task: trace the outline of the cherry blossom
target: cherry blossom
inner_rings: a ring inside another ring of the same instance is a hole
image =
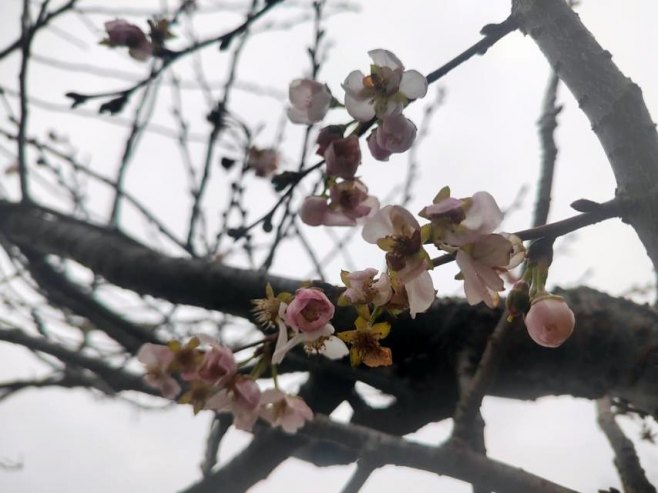
[[[359,140],[355,134],[346,138],[342,138],[334,139],[328,146],[324,154],[326,162],[326,172],[329,176],[333,176],[348,179],[353,178],[361,161],[361,154]]]
[[[304,344],[307,351],[320,353],[331,359],[342,358],[348,351],[344,344],[333,335],[335,329],[329,322],[333,316],[335,307],[322,291],[312,288],[301,288],[296,293],[295,297],[288,305],[282,302],[280,308],[281,320],[279,324],[279,332],[272,360],[272,364],[279,364],[284,358],[286,353],[299,344]],[[293,336],[288,340],[288,325],[292,330]]]
[[[504,270],[510,262],[510,258],[513,252],[513,244],[501,235],[490,234],[473,243],[464,246],[457,251],[456,260],[464,280],[464,291],[469,304],[474,305],[482,301],[491,308],[497,307],[499,298],[496,292],[504,290],[504,282],[499,276],[499,272]]]
[[[422,247],[421,229],[414,216],[401,206],[386,206],[365,222],[362,235],[367,242],[376,244],[382,249],[386,251],[386,258],[389,269],[404,286],[408,297],[411,315],[424,311],[430,306],[434,299],[435,293],[430,275],[427,271],[431,266],[428,255]]]
[[[260,403],[260,416],[268,422],[274,427],[280,426],[285,432],[293,434],[299,429],[304,426],[305,422],[313,419],[313,412],[302,398],[288,395],[277,389],[268,389],[261,394]]]
[[[376,49],[368,53],[373,62],[370,75],[365,75],[357,69],[349,74],[342,85],[346,92],[345,99],[345,106],[349,114],[358,121],[367,122],[376,116],[381,119],[388,115],[401,112],[404,107],[410,100],[422,97],[427,93],[427,80],[420,72],[413,70],[405,71],[402,62],[392,53],[383,49]]]
[[[373,268],[368,268],[364,270],[351,272],[341,271],[341,279],[347,287],[346,291],[339,297],[339,305],[344,304],[367,304],[371,303],[376,306],[380,306],[386,304],[392,296],[392,289],[388,275],[384,274],[375,282],[374,278],[379,272]]]
[[[296,329],[292,328],[293,336],[288,340],[288,328],[283,322],[279,326],[279,333],[274,351],[272,357],[272,364],[279,364],[284,358],[288,351],[300,344],[304,344],[305,348],[308,352],[315,352],[331,359],[339,359],[348,354],[348,350],[344,343],[334,336],[335,329],[331,324],[327,324],[320,328],[309,332],[301,332]]]
[[[368,195],[367,187],[358,179],[333,182],[329,190],[329,197],[313,196],[305,198],[300,211],[300,217],[303,222],[311,226],[325,225],[330,226],[356,226],[359,219],[372,215],[379,209],[379,202],[376,197]]]
[[[149,385],[160,390],[163,396],[169,399],[175,398],[179,393],[181,389],[180,384],[169,374],[169,368],[174,358],[174,354],[167,346],[149,343],[145,343],[140,348],[137,354],[137,358],[146,368],[146,372],[143,380]]]
[[[565,300],[559,296],[546,294],[534,299],[530,308],[525,317],[525,322],[528,333],[535,343],[545,347],[556,348],[563,344],[571,335],[574,329],[575,323],[575,317],[573,312],[569,307]]]
[[[261,393],[259,388],[255,381],[248,377],[241,375],[237,375],[236,378],[225,387],[207,400],[204,408],[219,412],[226,411],[231,412],[234,416],[233,424],[237,428],[246,431],[250,431],[258,417],[260,398]]]
[[[289,98],[292,106],[288,109],[287,113],[289,118],[293,123],[309,125],[321,121],[325,116],[329,109],[332,98],[331,94],[326,85],[311,79],[294,79],[289,86]]]
[[[149,42],[141,28],[122,19],[105,22],[104,26],[109,38],[104,39],[101,43],[111,47],[128,47],[130,56],[135,59],[140,61],[144,61],[151,57],[153,50],[151,43]]]
[[[333,304],[321,290],[313,288],[300,288],[296,293],[294,298],[287,307],[285,311],[285,322],[291,327],[302,332],[312,332],[325,326],[332,318],[336,309]]]
[[[491,233],[502,223],[503,215],[494,198],[487,192],[481,191],[475,193],[472,197],[464,199],[456,199],[449,196],[449,190],[443,189],[435,199],[435,203],[424,208],[419,215],[432,221],[432,226],[435,244],[443,243],[454,246],[461,246],[476,241],[481,237]]]
[[[416,137],[417,129],[413,122],[400,113],[396,113],[385,117],[382,122],[373,133],[371,133],[367,140],[368,146],[373,157],[378,160],[384,161],[388,161],[391,154],[404,152],[410,149]]]
[[[211,348],[205,353],[203,359],[200,364],[197,371],[198,377],[209,384],[217,386],[222,386],[237,373],[237,365],[232,351],[226,347],[218,344],[212,344]]]

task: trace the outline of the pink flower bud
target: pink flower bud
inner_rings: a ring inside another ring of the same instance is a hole
[[[326,162],[326,171],[328,175],[348,179],[353,178],[361,161],[361,154],[358,136],[353,135],[349,137],[333,140],[329,145],[324,155]]]
[[[547,296],[536,299],[525,317],[525,323],[530,337],[538,344],[545,347],[555,348],[561,345],[569,338],[573,331],[575,324],[575,316],[563,298],[552,295]]]
[[[334,314],[335,309],[333,305],[323,292],[317,289],[309,288],[301,288],[296,293],[295,297],[288,306],[285,313],[285,320],[288,325],[302,332],[312,332],[322,328],[330,321]]]

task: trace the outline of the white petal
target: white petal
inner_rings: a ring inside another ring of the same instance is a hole
[[[351,95],[350,93],[346,93],[345,98],[345,106],[349,114],[358,121],[365,122],[371,120],[375,115],[375,110],[374,105],[367,99],[360,99]]]
[[[387,50],[383,49],[376,49],[368,52],[368,54],[376,66],[387,67],[393,70],[399,69],[404,70],[404,67],[401,61],[391,52]]]
[[[363,80],[365,76],[362,71],[356,70],[350,73],[345,80],[342,85],[343,89],[349,94],[354,96],[358,96],[364,88],[363,84]]]
[[[408,296],[410,312],[411,317],[414,318],[416,314],[426,311],[431,305],[435,298],[435,291],[433,285],[432,279],[428,271],[427,270],[409,282],[404,285]]]
[[[460,269],[464,279],[464,288],[466,299],[470,305],[475,305],[482,301],[488,294],[487,289],[477,275],[472,259],[468,254],[461,250],[458,250],[456,257],[456,262]]]
[[[462,221],[461,226],[473,231],[475,231],[482,235],[490,234],[499,226],[503,219],[503,215],[494,198],[487,192],[480,191],[475,193],[472,197],[472,204],[466,214],[466,218]]]
[[[308,113],[304,111],[294,107],[290,107],[287,111],[287,115],[291,122],[297,124],[305,124],[307,125],[312,123],[308,117]]]
[[[304,334],[297,334],[285,343],[282,347],[276,349],[273,354],[272,359],[272,364],[279,364],[284,358],[288,351],[298,344],[304,341]]]
[[[415,99],[423,97],[427,94],[428,86],[427,79],[419,72],[415,70],[408,70],[403,73],[400,85],[400,90],[408,99]]]
[[[288,328],[282,320],[277,321],[279,327],[279,331],[272,360],[272,364],[277,364],[281,362],[285,353],[283,349],[286,345],[288,341],[288,335],[287,337]],[[274,355],[277,355],[277,358],[275,362]]]
[[[365,241],[375,244],[379,239],[394,233],[394,231],[390,216],[393,206],[386,206],[381,209],[373,216],[366,221],[363,228],[362,235]]]
[[[321,354],[330,359],[339,359],[349,354],[349,351],[345,343],[337,337],[331,336],[323,342],[324,345],[320,351]]]

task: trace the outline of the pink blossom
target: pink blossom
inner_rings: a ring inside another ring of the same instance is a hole
[[[386,257],[388,267],[394,274],[397,280],[405,285],[412,316],[429,308],[434,298],[435,293],[430,275],[427,271],[431,266],[427,254],[422,247],[420,227],[414,216],[401,206],[385,206],[365,223],[362,233],[363,238],[370,243],[374,243],[387,252]]]
[[[372,303],[376,306],[381,306],[387,303],[392,295],[392,289],[388,275],[384,274],[375,282],[374,279],[378,272],[375,268],[368,268],[361,271],[355,271],[350,273],[345,271],[341,271],[341,278],[348,288],[341,296],[351,304],[367,304]]]
[[[296,326],[292,326],[293,336],[288,340],[288,328],[284,322],[288,309],[288,305],[282,301],[279,310],[279,322],[278,320],[279,331],[274,351],[271,360],[272,364],[279,364],[284,358],[287,352],[299,344],[304,344],[308,352],[317,352],[331,359],[338,359],[348,354],[348,349],[342,341],[333,335],[335,330],[331,324],[327,323],[323,326],[311,331],[301,332]]]
[[[174,353],[166,346],[149,343],[145,343],[140,348],[137,354],[137,358],[146,368],[146,373],[143,380],[149,385],[160,390],[163,396],[169,399],[175,398],[179,393],[181,388],[177,381],[170,375],[168,368],[174,358]]]
[[[233,423],[236,428],[246,431],[251,431],[258,416],[260,397],[260,390],[255,381],[248,377],[237,375],[235,379],[225,388],[221,390],[207,400],[204,408],[219,412],[226,411],[230,412],[234,415],[234,419]]]
[[[346,138],[341,138],[333,140],[328,146],[324,154],[326,162],[326,171],[329,176],[334,176],[346,179],[353,178],[361,161],[361,154],[359,140],[355,134]]]
[[[279,426],[287,433],[294,433],[300,428],[304,426],[305,422],[313,419],[313,412],[304,401],[302,398],[285,394],[277,389],[268,389],[262,393],[260,401],[260,416],[267,421],[274,427]]]
[[[247,166],[254,170],[257,177],[268,177],[277,170],[279,163],[279,153],[274,149],[268,148],[264,149],[260,149],[254,146],[252,146],[249,150],[247,157]]]
[[[105,22],[105,29],[109,37],[101,42],[111,47],[128,47],[130,56],[135,59],[141,61],[147,60],[152,54],[153,49],[151,44],[147,39],[145,34],[139,27],[121,19]]]
[[[297,79],[292,81],[289,87],[289,98],[292,105],[288,110],[288,117],[293,123],[304,124],[312,124],[321,121],[325,116],[329,109],[332,98],[331,94],[326,85],[311,79]]]
[[[460,246],[477,241],[481,237],[492,233],[502,222],[503,215],[494,199],[488,192],[481,191],[475,193],[472,197],[465,199],[457,199],[449,197],[440,200],[436,203],[424,208],[419,215],[432,221],[434,235],[440,242],[454,246]]]
[[[300,211],[300,218],[306,224],[313,226],[323,225],[330,226],[355,226],[359,219],[374,214],[379,208],[379,203],[376,197],[368,195],[366,186],[360,180],[355,179],[332,183],[329,191],[330,197],[309,196],[305,199]]]
[[[199,378],[209,384],[219,386],[223,385],[237,373],[237,366],[234,355],[231,350],[223,346],[215,344],[206,352],[197,372]]]
[[[376,116],[381,119],[388,115],[401,112],[404,107],[410,100],[422,97],[426,94],[428,85],[425,77],[420,73],[414,70],[405,71],[402,63],[393,53],[382,49],[376,49],[368,53],[373,62],[370,75],[366,76],[360,71],[356,70],[349,74],[342,85],[346,92],[345,99],[345,105],[348,112],[355,119],[363,122],[368,121]]]
[[[461,271],[464,281],[464,291],[469,304],[474,305],[482,301],[492,309],[496,306],[499,299],[496,292],[504,290],[504,283],[498,274],[509,264],[513,249],[511,242],[500,235],[490,234],[473,243],[464,246],[457,251],[456,261]]]
[[[312,288],[300,288],[296,293],[294,298],[288,306],[285,312],[285,322],[290,326],[302,332],[312,332],[323,327],[330,321],[334,314],[335,308],[333,304],[321,290]]]
[[[573,312],[562,297],[553,295],[545,295],[534,300],[529,311],[525,317],[525,323],[529,334],[533,341],[542,346],[552,348],[558,347],[564,343],[571,335],[574,329],[575,323],[575,317]]]
[[[387,161],[391,153],[401,153],[407,151],[412,145],[416,137],[417,130],[413,122],[400,113],[396,113],[385,117],[382,122],[372,134],[368,137],[368,145],[374,158],[383,161]]]

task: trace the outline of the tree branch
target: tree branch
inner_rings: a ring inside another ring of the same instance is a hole
[[[512,15],[522,30],[533,38],[557,74],[573,94],[587,117],[607,156],[616,178],[618,195],[630,198],[646,197],[629,211],[625,219],[634,227],[655,267],[658,271],[658,223],[655,219],[658,215],[658,193],[647,197],[647,184],[658,184],[658,135],[642,97],[640,88],[621,73],[611,59],[611,54],[601,47],[564,0],[547,1],[525,0],[512,0]]]
[[[597,420],[599,425],[605,434],[614,452],[614,463],[620,475],[622,483],[625,493],[655,493],[656,489],[648,480],[641,465],[633,444],[631,440],[626,437],[616,421],[611,408],[611,399],[607,396],[597,400]]]

